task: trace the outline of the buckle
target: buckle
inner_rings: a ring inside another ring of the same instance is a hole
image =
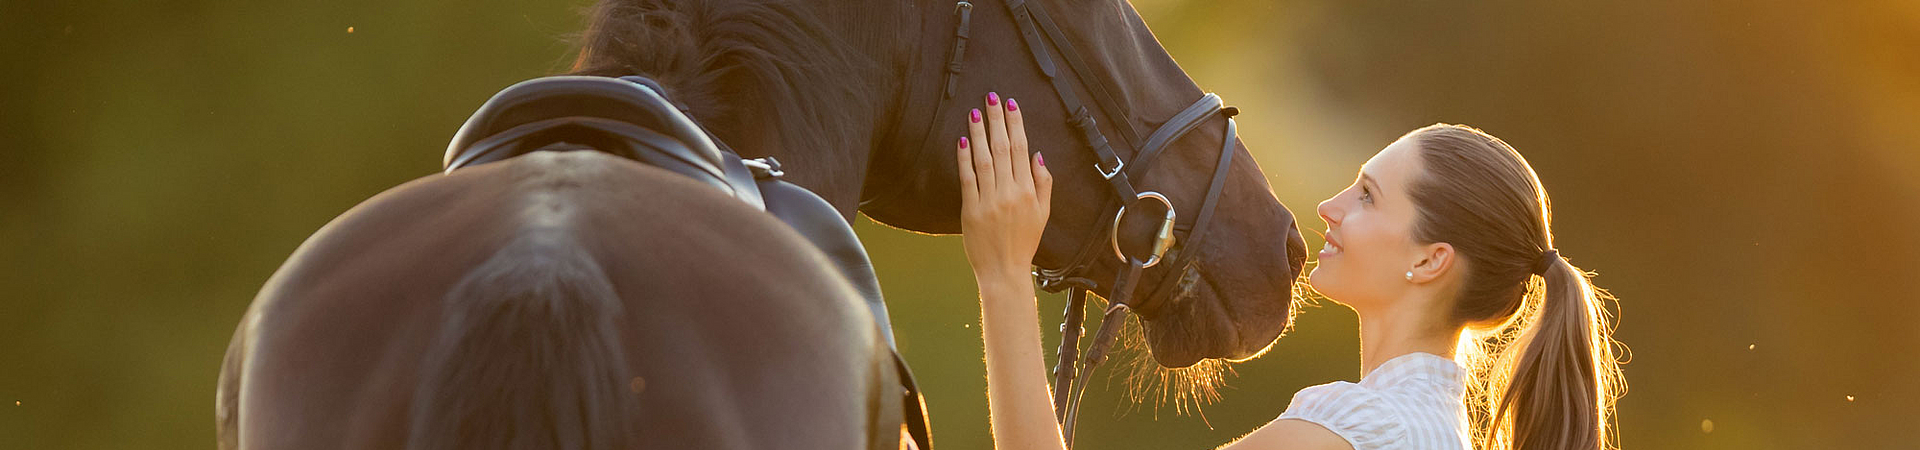
[[[754,174],[755,178],[779,178],[784,176],[784,172],[781,168],[781,164],[777,160],[772,157],[749,159],[743,158],[739,161],[745,166]]]
[[[1122,172],[1122,171],[1126,166],[1125,160],[1117,160],[1116,165],[1111,170],[1101,167],[1100,163],[1096,162],[1094,166],[1098,172],[1102,175],[1104,179],[1110,180]],[[1165,201],[1164,196],[1160,200]]]

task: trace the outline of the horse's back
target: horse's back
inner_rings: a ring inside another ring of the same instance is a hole
[[[717,191],[664,171],[595,152],[535,154],[414,181],[372,198],[315,233],[267,283],[237,335],[223,394],[243,448],[855,448],[870,442],[870,416],[882,403],[882,381],[891,370],[870,314],[849,285],[803,240],[776,220]]]

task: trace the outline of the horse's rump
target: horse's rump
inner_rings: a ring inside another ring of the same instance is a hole
[[[778,221],[718,192],[667,172],[594,152],[541,153],[412,182],[377,196],[337,219],[310,238],[268,282],[237,336],[221,398],[239,428],[234,440],[244,448],[858,448],[874,443],[873,420],[899,403],[882,393],[893,368],[867,309],[821,254]]]
[[[441,332],[424,356],[409,415],[410,427],[408,450],[564,449],[600,450],[627,448],[636,401],[626,392],[626,364],[615,322],[624,310],[606,275],[588,253],[561,230],[533,230],[515,239],[468,275],[447,294]]]

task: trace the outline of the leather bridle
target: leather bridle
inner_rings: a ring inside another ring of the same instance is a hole
[[[1054,402],[1066,443],[1071,448],[1080,401],[1086,389],[1084,381],[1075,386],[1076,378],[1083,379],[1105,360],[1129,311],[1152,315],[1160,306],[1158,301],[1172,296],[1174,287],[1196,270],[1193,265],[1214,214],[1235,150],[1237,108],[1224,106],[1219,96],[1209,92],[1141,139],[1135,131],[1130,111],[1107,91],[1053,19],[1036,0],[1007,0],[1005,4],[1015,21],[1025,45],[1067,112],[1067,121],[1097,160],[1094,168],[1107,183],[1116,201],[1105,201],[1095,229],[1107,229],[1107,238],[1087,237],[1067,265],[1055,268],[1035,267],[1034,275],[1040,288],[1050,292],[1069,291],[1054,377]],[[1225,132],[1214,172],[1193,222],[1187,227],[1179,227],[1177,209],[1167,197],[1152,190],[1137,190],[1132,179],[1144,176],[1163,152],[1179,139],[1199,127],[1215,115],[1225,116]],[[1100,328],[1084,355],[1078,353],[1087,294],[1103,287],[1084,274],[1108,251],[1126,265],[1114,278]],[[1120,248],[1120,225],[1128,211],[1154,205],[1164,210],[1148,255],[1130,255]],[[1131,161],[1120,158],[1067,77],[1060,76],[1053,54],[1048,51],[1048,43],[1058,48],[1059,59],[1069,65],[1100,110],[1120,120],[1116,127],[1127,144],[1137,149]],[[962,0],[956,4],[954,41],[949,57],[934,125],[944,113],[947,101],[954,96],[969,35],[972,4]],[[1138,300],[1130,296],[1144,269],[1162,264],[1170,265],[1151,294]]]

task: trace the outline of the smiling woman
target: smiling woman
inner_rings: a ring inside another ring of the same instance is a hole
[[[1583,272],[1567,263],[1552,246],[1550,203],[1536,175],[1521,156],[1502,140],[1466,126],[1435,125],[1410,132],[1367,162],[1352,187],[1321,204],[1318,211],[1329,227],[1318,265],[1309,277],[1316,290],[1354,309],[1362,318],[1363,371],[1372,372],[1409,351],[1451,356],[1472,367],[1472,371],[1441,370],[1449,388],[1470,391],[1471,417],[1476,422],[1472,433],[1484,448],[1606,448],[1613,442],[1609,435],[1613,402],[1622,388],[1605,314],[1598,303],[1611,297],[1589,285]],[[1303,393],[1294,400],[1296,406],[1309,405],[1320,399]],[[1463,391],[1446,395],[1457,404]]]
[[[1547,195],[1527,162],[1502,140],[1466,126],[1434,125],[1409,133],[1368,160],[1354,184],[1319,205],[1319,215],[1327,222],[1326,245],[1310,278],[1318,291],[1358,312],[1362,321],[1363,377],[1359,383],[1337,382],[1301,389],[1281,416],[1228,448],[1426,449],[1509,448],[1612,449],[1612,405],[1622,387],[1601,299],[1608,298],[1553,249]],[[991,112],[984,123],[974,110],[972,140],[961,138],[959,152],[968,254],[981,290],[992,424],[996,448],[1067,448],[1046,398],[1037,335],[1029,324],[1036,320],[1028,274],[1005,268],[1030,256],[1045,223],[1051,179],[1041,159],[1026,164],[1024,131],[1018,111]]]

